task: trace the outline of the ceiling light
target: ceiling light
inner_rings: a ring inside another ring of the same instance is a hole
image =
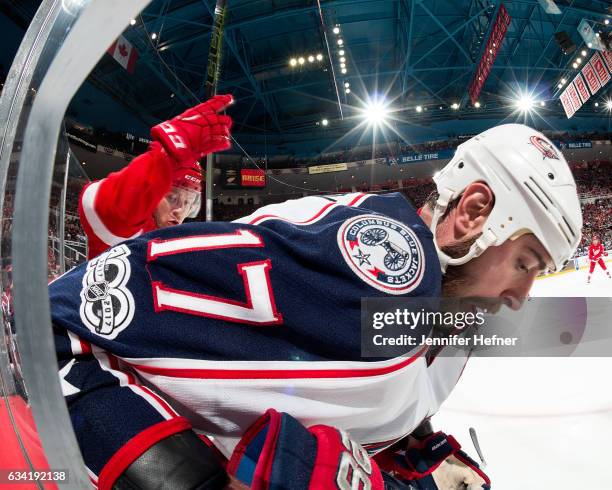
[[[480,108],[481,107],[481,103],[478,101],[477,100],[474,104],[475,109],[476,108]]]
[[[588,45],[587,46],[590,48],[592,48],[592,43],[590,42],[586,44]]]
[[[605,25],[609,25],[610,24],[610,20],[609,19],[605,19],[604,21]]]
[[[323,55],[319,53],[319,54],[316,55],[316,59],[319,61],[322,61],[323,59]]]
[[[309,55],[311,56],[308,56],[308,60],[311,64],[312,63],[315,61],[315,57],[313,55]]]
[[[329,123],[330,122],[326,119],[323,119],[321,122],[321,123],[323,126],[327,126]]]
[[[606,108],[610,111],[612,111],[612,99],[611,101],[610,99],[606,101]]]
[[[290,59],[290,62],[289,62],[291,66],[296,66],[297,64],[297,59],[295,58]]]
[[[596,106],[594,107],[599,107],[599,103],[597,102],[596,101],[594,105]]]
[[[561,80],[561,84],[563,84],[563,85],[567,83],[567,82],[566,78],[562,78]]]
[[[455,110],[459,109],[459,104],[455,102],[451,105],[451,107],[454,111]]]
[[[346,66],[345,63],[340,63],[340,67],[343,68],[347,67]]]
[[[349,82],[345,82],[344,85],[345,88],[349,88],[350,87],[350,83]]]
[[[346,89],[345,87],[345,93],[348,94],[351,92],[351,89],[347,87]]]
[[[345,54],[345,52],[342,48],[340,51],[339,49],[339,54],[340,56],[344,56]]]
[[[157,38],[157,34],[156,33],[152,33],[151,35],[151,39],[154,40]]]
[[[576,69],[577,69],[578,65],[575,61],[572,65],[573,68]]]
[[[535,103],[533,99],[530,95],[522,95],[516,102],[516,107],[522,112],[527,113],[532,111]]]
[[[545,101],[540,101],[540,105],[541,107],[545,107],[546,104]]]
[[[341,46],[343,45],[343,41],[342,39],[338,39],[337,42],[338,45]]]
[[[375,126],[380,124],[384,122],[388,114],[388,110],[384,101],[376,100],[367,104],[363,111],[363,114],[365,118],[371,125]]]
[[[136,19],[131,19],[130,21],[130,25],[134,26],[136,23]]]
[[[298,59],[298,63],[301,65],[303,65],[305,63],[305,59],[303,57],[299,57]]]
[[[423,109],[422,106],[418,105],[416,106],[416,110],[418,113],[422,112]]]
[[[580,64],[581,62],[582,64],[582,58],[578,57],[576,60],[576,63]]]
[[[582,50],[581,53],[582,56],[585,57],[587,56],[587,52],[586,50]]]
[[[559,89],[563,88],[563,84],[560,83],[557,85],[558,89]]]
[[[344,63],[346,60],[346,58],[344,57],[340,57],[340,62]]]
[[[341,71],[342,74],[346,74],[347,72],[346,68],[342,68]]]
[[[333,29],[333,33],[335,34],[339,34],[340,32],[340,28],[337,26],[336,25]]]

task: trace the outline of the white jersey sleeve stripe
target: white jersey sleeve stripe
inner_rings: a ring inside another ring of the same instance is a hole
[[[89,185],[83,193],[82,200],[82,207],[86,220],[91,227],[95,235],[102,241],[108,245],[112,246],[126,240],[140,236],[144,230],[140,230],[133,235],[128,237],[124,237],[113,234],[106,226],[95,210],[94,204],[98,189],[102,181],[98,181]]]
[[[66,330],[70,343],[71,352],[75,356],[82,354],[83,354],[83,349],[82,344],[80,340],[77,336],[77,335],[72,332],[68,330]]]
[[[103,370],[108,372],[118,379],[120,387],[128,387],[136,394],[140,396],[165,419],[168,420],[178,417],[175,411],[163,400],[147,388],[133,383],[133,376],[125,372],[115,369],[111,365],[111,360],[112,356],[98,348],[93,348],[93,354]]]

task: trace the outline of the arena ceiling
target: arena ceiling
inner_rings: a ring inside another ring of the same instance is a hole
[[[295,134],[316,136],[321,131],[340,134],[355,124],[353,118],[369,98],[382,94],[392,103],[395,117],[403,126],[420,126],[451,119],[474,120],[483,118],[501,120],[517,117],[513,112],[515,100],[525,92],[546,103],[543,116],[562,116],[557,85],[562,78],[571,80],[577,71],[571,65],[586,47],[576,29],[583,17],[602,23],[611,13],[609,0],[555,0],[562,12],[559,16],[546,13],[537,0],[329,0],[237,0],[229,0],[223,40],[224,46],[219,93],[231,92],[237,98],[239,114],[234,134],[245,137],[291,138]],[[131,76],[109,56],[104,56],[88,80],[148,125],[178,113],[202,99],[215,0],[154,0],[123,34],[140,51],[135,73]],[[472,106],[467,92],[502,2],[512,19],[492,70],[479,97],[480,108]],[[553,34],[566,30],[577,47],[575,53],[564,56]],[[602,117],[602,108],[591,103],[580,111],[580,117]],[[18,13],[25,14],[39,2],[8,1]],[[342,74],[340,49],[344,50],[346,73]],[[304,57],[304,64],[290,65],[290,59]],[[600,93],[597,100],[605,100],[607,93]],[[329,124],[322,128],[323,118]]]

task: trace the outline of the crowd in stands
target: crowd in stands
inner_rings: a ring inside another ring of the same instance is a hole
[[[579,193],[582,198],[595,197],[610,194],[612,194],[612,161],[603,160],[605,161],[581,162],[571,165],[574,178],[577,184]]]
[[[84,260],[86,248],[86,237],[78,217],[78,199],[82,188],[86,183],[86,179],[70,177],[68,181],[64,222],[64,237],[67,247],[65,255],[67,269],[71,268]],[[49,281],[60,275],[59,256],[59,216],[61,188],[61,184],[58,178],[54,178],[49,210],[48,247],[48,261]],[[13,196],[12,192],[6,192],[2,210],[2,240],[1,247],[2,267],[8,267],[11,263],[11,237],[13,221]],[[10,169],[7,185],[8,189],[15,189],[16,167]],[[57,173],[63,175],[63,170]]]
[[[606,250],[612,249],[612,197],[598,199],[591,203],[586,203],[582,205],[583,213],[583,233],[582,240],[576,255],[579,256],[586,255],[593,236],[598,236],[603,245]]]

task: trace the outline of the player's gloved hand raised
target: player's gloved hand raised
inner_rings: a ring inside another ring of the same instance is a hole
[[[413,437],[408,437],[408,443],[405,449],[392,451],[388,450],[376,455],[375,458],[382,470],[389,473],[401,482],[405,483],[418,490],[489,490],[491,486],[489,479],[476,462],[465,453],[455,438],[442,432],[436,432],[420,440]]]
[[[345,490],[358,489],[381,490],[387,488],[397,490],[410,488],[395,482],[399,485],[386,487],[381,473],[377,465],[360,445],[350,439],[346,433],[330,426],[318,425],[306,429],[299,421],[284,413],[279,413],[270,409],[251,426],[236,447],[227,466],[228,473],[249,487],[257,490],[299,488],[311,490],[334,489]]]
[[[229,95],[217,95],[205,102],[189,109],[177,117],[154,126],[151,130],[151,135],[154,140],[159,142],[172,159],[179,164],[190,164],[200,159],[207,154],[225,150],[231,147],[230,132],[232,125],[232,119],[227,115],[217,114],[233,102],[233,97]]]

